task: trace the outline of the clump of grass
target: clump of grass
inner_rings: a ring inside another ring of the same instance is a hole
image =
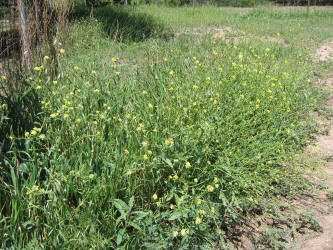
[[[259,242],[255,242],[255,244],[259,249],[263,249],[268,247],[272,249],[285,249],[287,245],[286,242],[287,235],[285,231],[282,229],[272,228],[268,228],[268,229],[264,231],[260,240],[257,241]]]
[[[300,232],[304,233],[305,229],[307,228],[316,232],[322,232],[323,230],[322,226],[320,225],[318,221],[311,212],[304,212],[306,213],[302,213],[299,218],[300,223],[301,223],[297,231]]]
[[[14,198],[1,209],[0,230],[2,246],[30,247],[97,248],[134,248],[143,246],[149,248],[186,248],[224,246],[225,240],[221,230],[242,222],[246,216],[268,198],[279,196],[289,197],[309,186],[300,171],[289,164],[296,154],[308,141],[315,128],[307,119],[308,112],[320,106],[324,93],[311,85],[308,80],[312,65],[287,53],[288,49],[262,43],[255,47],[245,43],[233,44],[206,36],[200,38],[182,37],[167,41],[161,39],[149,40],[144,44],[114,45],[99,32],[103,24],[94,21],[75,24],[70,47],[58,51],[59,74],[55,80],[50,77],[51,67],[47,59],[35,68],[30,83],[40,96],[42,109],[39,115],[40,124],[19,135],[11,134],[11,141],[21,140],[25,142],[26,159],[7,158],[7,163],[12,165],[11,178],[0,191],[9,193]],[[280,245],[279,232],[268,233],[277,240]],[[128,52],[121,57],[115,54],[122,49]],[[12,152],[21,150],[13,145]]]

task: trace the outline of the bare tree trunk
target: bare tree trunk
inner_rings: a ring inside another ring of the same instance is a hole
[[[18,5],[19,15],[20,30],[21,34],[22,46],[22,63],[29,67],[30,65],[29,45],[28,41],[27,32],[26,17],[24,1],[22,0],[18,0],[17,5]]]

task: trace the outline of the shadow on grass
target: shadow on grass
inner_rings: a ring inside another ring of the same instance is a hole
[[[167,39],[173,35],[170,29],[167,28],[162,24],[149,15],[137,12],[135,7],[114,6],[108,6],[100,8],[93,9],[93,12],[91,14],[91,9],[84,6],[77,6],[74,10],[71,17],[71,21],[88,18],[92,16],[102,23],[103,29],[107,35],[112,38],[116,37],[118,41],[127,42],[138,42],[143,41],[149,38],[156,37]]]
[[[26,140],[24,139],[26,131],[31,131],[35,125],[42,110],[37,93],[24,79],[23,75],[18,71],[10,71],[6,73],[7,79],[2,78],[0,81],[0,165],[6,160],[17,157],[19,159],[24,160],[26,153],[21,153],[27,150]],[[0,175],[0,179],[5,173],[9,174],[9,169],[3,164],[4,169],[2,168]],[[12,135],[14,139],[10,139]],[[14,66],[14,63],[10,64]]]

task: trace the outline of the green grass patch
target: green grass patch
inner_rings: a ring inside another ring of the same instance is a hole
[[[59,71],[55,79],[51,78],[52,65],[47,57],[34,71],[32,77],[26,81],[38,93],[42,110],[39,114],[39,123],[30,129],[10,136],[12,148],[3,158],[9,178],[1,186],[2,207],[0,222],[1,247],[122,248],[162,248],[207,249],[228,246],[224,233],[238,225],[260,208],[267,200],[282,197],[290,198],[296,194],[310,189],[313,185],[301,174],[304,170],[292,164],[296,155],[312,140],[317,125],[307,115],[325,104],[326,93],[311,84],[315,79],[310,52],[291,39],[289,47],[269,41],[235,39],[228,41],[208,35],[177,36],[167,39],[150,35],[152,30],[136,32],[135,20],[142,17],[140,13],[150,13],[147,23],[163,23],[164,27],[176,26],[180,27],[193,26],[194,16],[226,14],[216,21],[204,20],[204,26],[229,24],[236,28],[243,25],[246,32],[251,32],[250,23],[261,23],[263,17],[241,18],[245,14],[236,10],[229,11],[213,7],[176,9],[141,6],[137,8],[119,8],[115,19],[113,6],[98,10],[101,15],[100,20],[86,18],[72,23],[68,31],[70,35],[64,51],[58,49]],[[273,247],[283,246],[281,231],[272,230],[265,233],[263,242]],[[112,40],[118,18],[127,26],[118,42]],[[261,24],[276,35],[279,19],[269,19],[269,24]],[[290,21],[280,35],[289,34],[288,28],[294,27],[292,16]],[[128,23],[122,13],[136,12]],[[302,31],[295,26],[295,36],[303,37]],[[24,150],[15,146],[17,142],[25,144]],[[8,108],[2,105],[2,114],[7,115]],[[318,33],[317,41],[329,34]],[[328,17],[324,16],[321,25],[325,26]],[[107,23],[112,23],[110,30]]]

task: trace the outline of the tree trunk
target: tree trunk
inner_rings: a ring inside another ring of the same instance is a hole
[[[30,64],[30,60],[29,45],[27,34],[26,14],[25,9],[24,1],[22,0],[18,0],[17,5],[18,3],[19,18],[20,28],[20,32],[22,44],[22,64],[28,66],[29,68]]]

